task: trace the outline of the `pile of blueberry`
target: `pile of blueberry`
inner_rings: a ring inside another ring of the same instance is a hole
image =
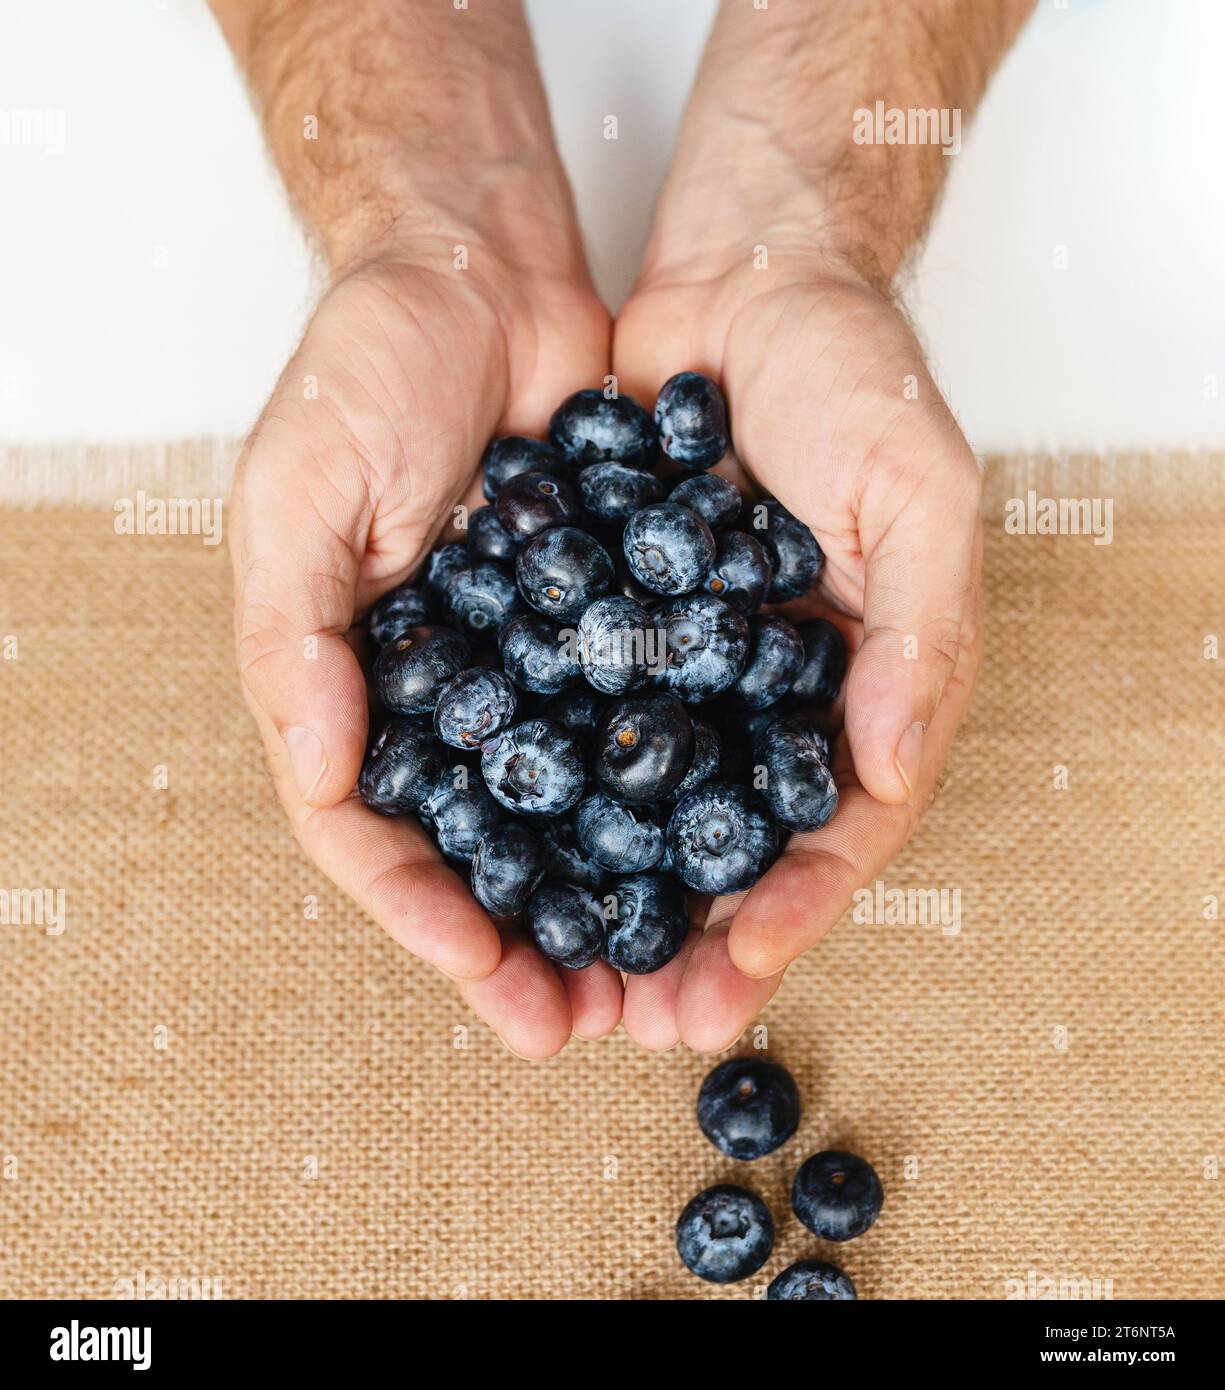
[[[778,1064],[751,1058],[726,1061],[704,1079],[697,1102],[698,1122],[704,1134],[722,1153],[737,1160],[756,1160],[777,1149],[795,1133],[800,1119],[800,1097],[792,1076]],[[773,1249],[774,1227],[768,1207],[755,1193],[739,1185],[721,1184],[703,1190],[686,1205],[676,1225],[676,1244],[681,1260],[690,1271],[711,1283],[729,1283],[749,1277],[764,1265]],[[800,1222],[819,1239],[838,1244],[863,1234],[875,1221],[883,1205],[883,1191],[875,1170],[865,1160],[847,1152],[830,1150],[811,1155],[795,1174],[791,1205]],[[857,1298],[853,1282],[840,1268],[817,1257],[793,1263],[770,1283],[765,1296],[772,1301],[843,1301]]]
[[[787,832],[816,830],[834,814],[838,796],[829,767],[830,710],[845,672],[846,649],[837,627],[819,618],[796,623],[760,609],[805,595],[819,575],[824,558],[810,530],[774,499],[746,503],[733,483],[708,471],[730,447],[724,398],[709,378],[685,371],[663,385],[652,417],[630,398],[587,389],[567,398],[551,419],[548,442],[508,436],[493,440],[483,456],[485,505],[470,514],[466,538],[433,551],[422,579],[387,592],[369,614],[369,632],[378,649],[372,691],[387,718],[367,754],[358,788],[367,805],[386,815],[419,815],[448,861],[469,874],[474,897],[496,918],[521,918],[544,956],[577,970],[602,958],[626,974],[657,971],[679,951],[689,926],[683,887],[710,896],[747,890],[771,865]]]

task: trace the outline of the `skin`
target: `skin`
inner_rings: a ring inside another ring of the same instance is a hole
[[[615,330],[592,288],[520,4],[511,0],[465,13],[427,0],[213,0],[213,8],[247,80],[287,188],[317,238],[329,280],[316,313],[242,452],[229,513],[239,668],[279,796],[304,851],[398,942],[455,978],[465,999],[519,1056],[537,1058],[624,1026],[645,1047],[724,1048],[773,994],[788,963],[820,938],[910,834],[932,791],[971,693],[979,657],[977,469],[889,292],[905,257],[924,229],[949,162],[934,147],[853,145],[847,113],[885,93],[891,105],[972,109],[1033,0],[812,0],[804,6],[723,4],[699,75],[638,285]],[[789,606],[788,617],[823,611],[841,626],[854,653],[836,767],[843,804],[830,826],[802,838],[748,895],[697,905],[684,951],[658,974],[623,982],[607,965],[559,972],[521,937],[500,935],[418,826],[369,813],[354,793],[367,733],[365,681],[348,634],[374,600],[415,571],[460,504],[482,505],[478,463],[487,439],[503,432],[542,436],[554,405],[574,390],[599,383],[612,365],[623,389],[648,404],[666,377],[685,367],[722,380],[747,482],[774,493],[813,529],[829,557],[817,600]],[[902,657],[904,636],[917,637],[918,660]],[[769,269],[752,268],[757,245],[768,247]]]
[[[828,558],[817,592],[783,610],[794,620],[822,614],[839,624],[854,655],[845,693],[846,734],[834,752],[840,811],[822,831],[792,838],[783,857],[748,893],[713,901],[683,960],[661,973],[628,981],[623,1016],[627,1030],[645,1046],[718,1051],[730,1045],[775,992],[789,963],[817,942],[905,843],[930,799],[971,696],[981,654],[979,472],[972,455],[925,367],[920,346],[890,295],[895,279],[927,223],[949,162],[936,147],[853,144],[848,113],[887,92],[889,106],[972,108],[1031,7],[1030,1],[868,0],[854,6],[822,1],[801,7],[722,5],[693,93],[637,286],[616,324],[613,367],[624,389],[649,400],[678,365],[699,370],[723,382],[744,484],[775,495],[814,530]],[[758,246],[767,247],[768,269],[753,265]]]

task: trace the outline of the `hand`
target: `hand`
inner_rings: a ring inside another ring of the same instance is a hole
[[[368,810],[354,792],[368,732],[366,687],[349,629],[378,595],[413,573],[460,502],[481,505],[478,465],[485,444],[495,433],[541,433],[554,404],[572,391],[599,381],[607,370],[608,316],[581,275],[505,269],[475,243],[470,272],[452,269],[451,246],[420,244],[380,251],[344,274],[327,294],[243,451],[231,504],[230,536],[235,575],[237,648],[244,689],[259,726],[279,796],[305,852],[398,942],[459,981],[462,994],[516,1053],[533,1057],[556,1053],[575,1032],[594,1038],[617,1027],[622,994],[619,976],[602,962],[579,973],[557,970],[521,939],[500,940],[498,931],[413,817],[387,819]]]
[[[746,894],[715,900],[681,955],[660,973],[627,981],[624,1026],[642,1045],[716,1051],[729,1045],[775,992],[789,963],[819,940],[844,912],[857,888],[873,880],[910,835],[931,796],[970,698],[980,657],[978,467],[923,363],[919,345],[897,309],[852,272],[796,255],[782,273],[733,268],[647,273],[616,324],[613,365],[622,389],[649,403],[666,377],[681,369],[700,370],[723,383],[734,439],[748,486],[776,496],[813,530],[827,557],[815,601],[788,606],[789,615],[827,615],[842,628],[852,655],[845,691],[845,733],[835,749],[834,767],[841,800],[833,820],[817,833],[792,836],[780,861]]]

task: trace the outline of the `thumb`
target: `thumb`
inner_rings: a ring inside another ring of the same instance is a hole
[[[363,511],[332,488],[312,490],[312,478],[304,469],[283,477],[280,469],[268,467],[266,458],[247,462],[236,488],[235,535],[231,538],[235,573],[237,654],[244,690],[270,744],[269,725],[280,740],[299,795],[312,807],[331,806],[352,792],[360,771],[368,728],[366,687],[360,665],[345,636],[353,620],[360,548],[355,539]]]
[[[859,531],[864,539],[863,640],[848,677],[845,724],[858,779],[879,802],[907,803],[918,786],[927,730],[969,635],[979,538],[980,470],[959,437],[935,459],[916,457],[902,475],[886,470],[868,481],[859,512]]]
[[[909,800],[920,780],[926,733],[966,640],[972,609],[979,527],[980,474],[973,458],[959,438],[942,459],[915,461],[913,477],[902,480],[896,473],[869,480],[860,509],[860,533],[865,542],[864,640],[854,659],[847,683],[845,725],[856,773],[864,788],[879,801],[898,805]],[[901,495],[907,500],[895,511],[891,502]]]
[[[659,390],[665,381],[679,370],[699,371],[719,380],[718,349],[691,339],[692,324],[661,315],[649,294],[632,296],[616,319],[612,343],[613,370],[621,394],[630,396],[651,413]]]

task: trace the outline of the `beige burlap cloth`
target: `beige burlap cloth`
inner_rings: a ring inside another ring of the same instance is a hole
[[[770,1053],[797,1074],[807,1108],[797,1140],[755,1166],[725,1162],[697,1132],[692,1105],[707,1059],[642,1053],[622,1034],[534,1066],[515,1059],[459,1003],[447,981],[394,947],[304,860],[281,820],[236,686],[229,645],[227,559],[198,538],[115,535],[115,458],[68,485],[52,459],[10,454],[7,486],[66,486],[74,502],[0,514],[0,607],[3,801],[0,889],[64,889],[64,930],[11,919],[0,928],[0,1296],[110,1296],[142,1281],[208,1280],[227,1297],[746,1297],[762,1283],[714,1291],[680,1270],[671,1233],[681,1204],[705,1183],[748,1179],[774,1206],[780,1237],[765,1276],[818,1247],[788,1212],[788,1179],[804,1153],[835,1144],[869,1155],[888,1191],[878,1226],[839,1254],[864,1296],[990,1298],[1063,1286],[1124,1296],[1223,1296],[1225,1112],[1225,925],[1211,917],[1212,895],[1225,896],[1225,660],[1212,660],[1209,635],[1225,636],[1225,482],[1220,459],[993,461],[985,506],[989,648],[978,696],[937,802],[883,884],[960,893],[959,929],[850,920],[793,969],[764,1016]],[[1038,496],[1111,498],[1114,540],[1005,534],[1003,505],[1033,488]],[[198,472],[200,449],[136,455],[130,477],[153,493]]]

